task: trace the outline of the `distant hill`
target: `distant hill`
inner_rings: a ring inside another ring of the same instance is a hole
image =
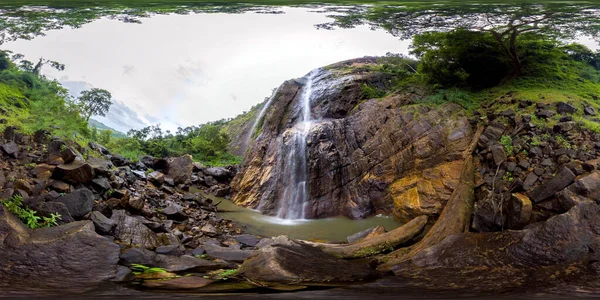
[[[89,122],[90,126],[94,127],[100,130],[111,130],[112,132],[112,136],[115,137],[123,138],[127,135],[114,129],[104,124],[103,123],[93,119],[90,119]]]

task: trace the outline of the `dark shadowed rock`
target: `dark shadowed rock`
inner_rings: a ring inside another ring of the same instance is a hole
[[[97,151],[102,154],[106,155],[110,155],[110,151],[105,147],[95,142],[91,142],[87,145],[91,148],[90,149]]]
[[[19,149],[19,147],[15,142],[11,141],[7,143],[0,146],[0,147],[3,151],[5,153],[9,156],[15,158],[17,157]]]
[[[527,191],[531,189],[535,184],[538,180],[539,177],[534,173],[532,172],[526,176],[524,183],[523,181],[523,189]]]
[[[286,237],[282,236],[275,239],[275,243],[258,250],[256,254],[248,258],[239,269],[238,274],[243,277],[266,286],[275,286],[279,284],[310,285],[316,285],[358,282],[371,278],[376,274],[364,262],[348,261],[336,258],[314,247],[290,240]]]
[[[178,245],[168,245],[166,246],[160,246],[156,248],[155,252],[158,254],[176,256],[180,256],[184,254],[184,250],[182,246]]]
[[[571,114],[576,112],[577,110],[577,109],[573,104],[562,102],[558,102],[556,105],[556,109],[558,113],[567,113]]]
[[[557,204],[563,209],[561,210],[567,211],[573,207],[583,202],[591,201],[591,199],[581,196],[573,192],[568,188],[564,189],[558,193],[557,194]]]
[[[31,290],[33,286],[38,293],[46,289],[62,293],[79,293],[95,288],[101,283],[114,277],[119,254],[119,247],[95,233],[92,223],[87,221],[75,222],[55,227],[32,230],[28,229],[15,217],[0,204],[0,261],[0,286],[1,290],[17,289],[21,288],[25,291]]]
[[[110,183],[107,178],[102,178],[104,177],[100,178],[96,178],[92,180],[93,186],[98,189],[97,190],[101,192],[112,189],[112,187],[110,184]]]
[[[101,212],[95,211],[91,214],[91,219],[94,224],[96,231],[101,234],[110,234],[117,225],[117,222],[104,216]]]
[[[75,161],[69,164],[62,164],[58,165],[54,171],[53,176],[54,178],[66,181],[73,183],[87,183],[91,181],[94,176],[94,172],[92,167],[88,163],[79,161]]]
[[[68,164],[76,160],[83,161],[84,161],[84,159],[82,155],[76,150],[72,147],[69,146],[62,150],[60,154],[65,164]]]
[[[97,174],[109,177],[109,172],[114,166],[111,162],[106,160],[94,157],[88,157],[87,162],[92,168],[96,175]]]
[[[164,182],[165,179],[164,174],[158,171],[155,171],[150,173],[146,176],[149,181],[157,186],[161,186]]]
[[[575,178],[575,176],[572,171],[565,167],[561,167],[561,168],[556,175],[550,181],[543,184],[534,189],[529,195],[532,201],[536,203],[540,202],[553,196],[558,192],[565,188],[572,183]]]
[[[203,247],[207,254],[212,257],[235,262],[243,262],[247,258],[255,252],[251,250],[242,250],[223,247],[217,245],[211,244],[205,244]]]
[[[13,126],[7,126],[4,131],[3,134],[5,140],[10,141],[14,141],[15,139],[16,132],[17,128]]]
[[[585,106],[584,110],[584,114],[587,115],[594,116],[596,115],[596,111],[595,110],[592,106]]]
[[[56,213],[60,214],[60,218],[57,221],[58,224],[64,224],[76,221],[71,215],[67,207],[64,203],[58,202],[46,202],[41,204],[37,209],[38,215],[46,217],[50,217],[51,214]]]
[[[252,247],[256,246],[260,241],[260,238],[257,237],[253,235],[247,234],[244,234],[235,236],[234,237],[239,243]]]
[[[188,215],[184,213],[180,207],[176,205],[170,205],[164,209],[163,208],[162,213],[167,216],[167,218],[174,220],[184,220],[188,218]]]
[[[69,194],[61,197],[55,200],[57,202],[64,203],[73,218],[77,219],[81,219],[91,211],[94,203],[94,195],[89,189],[84,188],[82,189],[76,190]]]
[[[572,184],[568,189],[579,195],[592,199],[596,199],[596,200],[600,199],[600,171],[596,171],[592,173],[582,177],[576,180],[573,185]]]
[[[550,118],[556,114],[553,111],[549,110],[540,110],[535,113],[537,117],[545,119]]]
[[[167,175],[173,179],[174,184],[182,184],[189,183],[192,174],[193,164],[191,155],[187,154],[173,159],[169,162],[168,172]]]
[[[222,167],[212,167],[203,170],[203,173],[214,178],[218,180],[223,180],[232,177],[232,175],[230,171],[226,168]]]
[[[579,204],[566,213],[552,217],[547,221],[529,225],[524,230],[477,234],[473,233],[458,234],[449,237],[435,246],[419,253],[409,262],[395,266],[394,271],[397,275],[402,275],[416,267],[422,269],[429,269],[439,272],[445,268],[460,268],[461,272],[468,268],[480,268],[484,266],[489,270],[509,265],[513,268],[539,268],[548,266],[565,264],[583,260],[598,260],[597,250],[600,246],[600,237],[597,229],[600,224],[600,206],[591,201]]]
[[[139,220],[127,215],[124,210],[115,210],[110,218],[118,223],[114,231],[114,236],[122,242],[128,245],[138,245],[147,249],[154,249],[161,244],[156,234],[147,227]]]
[[[499,165],[506,161],[507,157],[503,146],[498,144],[489,147],[491,154],[492,152],[494,163],[497,165]]]

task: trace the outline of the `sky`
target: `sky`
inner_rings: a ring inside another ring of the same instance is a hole
[[[184,127],[236,116],[270,96],[272,90],[288,79],[301,77],[313,69],[342,60],[371,55],[384,55],[388,52],[408,53],[409,41],[403,41],[381,30],[374,31],[366,27],[330,30],[317,30],[313,25],[330,21],[325,14],[313,12],[306,8],[281,8],[286,14],[222,14],[160,15],[142,20],[142,24],[125,23],[114,20],[101,19],[78,28],[49,31],[47,35],[30,40],[20,40],[4,44],[2,47],[24,55],[27,60],[36,61],[41,57],[65,64],[66,68],[62,73],[46,66],[42,71],[45,75],[57,79],[76,96],[81,91],[93,87],[106,89],[112,93],[113,105],[106,117],[93,117],[105,124],[122,132],[160,123],[162,128],[175,131],[178,126]]]

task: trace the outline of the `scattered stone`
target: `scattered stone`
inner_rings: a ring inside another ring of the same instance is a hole
[[[214,226],[210,224],[207,224],[201,228],[201,231],[202,233],[207,235],[208,236],[215,236],[218,234],[217,230]]]
[[[508,207],[508,225],[510,229],[520,230],[526,225],[528,224],[531,217],[532,209],[532,204],[530,200],[525,194],[516,193],[511,195],[511,198]]]
[[[64,203],[50,201],[52,202],[46,202],[41,204],[37,209],[38,215],[45,217],[50,217],[50,215],[57,212],[60,216],[57,221],[58,225],[69,223],[75,221],[71,215],[67,207]]]
[[[131,270],[127,267],[119,265],[117,269],[115,277],[110,281],[117,282],[124,282],[131,281],[134,277]]]
[[[549,110],[540,110],[536,112],[536,115],[537,117],[547,119],[553,117],[555,113],[553,111]]]
[[[53,178],[64,180],[73,183],[87,183],[91,181],[94,176],[94,172],[92,167],[87,163],[79,161],[75,161],[69,164],[62,164],[57,166],[53,174]]]
[[[118,222],[113,234],[118,240],[128,245],[138,245],[147,249],[155,249],[159,244],[159,240],[155,233],[145,226],[141,221],[126,214],[124,210],[114,210],[111,219]]]
[[[112,187],[109,182],[108,179],[104,178],[96,178],[92,180],[92,182],[95,188],[96,188],[101,192],[112,189]]]
[[[559,113],[567,113],[571,114],[576,112],[577,110],[577,108],[573,105],[569,103],[562,102],[558,102],[556,105],[557,111]]]
[[[538,203],[552,196],[572,183],[576,176],[566,167],[561,167],[557,174],[548,182],[539,186],[530,193],[529,195],[531,199],[534,203]]]
[[[576,123],[573,121],[569,121],[565,122],[561,122],[556,125],[553,127],[553,131],[557,133],[564,133],[568,132],[572,130],[576,127]]]
[[[169,162],[168,173],[169,177],[173,179],[173,184],[184,184],[189,183],[192,173],[193,167],[193,163],[191,155],[188,154],[172,159],[170,163]]]
[[[174,220],[182,221],[188,218],[188,215],[183,212],[179,206],[174,205],[170,205],[164,209],[163,208],[162,213],[167,216],[167,218]]]
[[[155,251],[158,254],[168,255],[175,256],[180,256],[184,254],[184,252],[181,246],[179,245],[168,245],[166,246],[158,246]]]
[[[218,180],[222,180],[231,177],[231,172],[227,169],[223,167],[213,167],[203,170],[204,175],[211,176],[214,178]]]
[[[595,109],[591,106],[585,106],[584,109],[584,113],[585,115],[594,116],[596,115],[596,113]]]
[[[229,261],[238,262],[242,262],[254,253],[254,251],[248,250],[241,250],[232,248],[224,247],[212,244],[205,244],[203,248],[210,257],[218,258]]]
[[[530,190],[535,184],[537,181],[539,177],[535,174],[532,172],[526,176],[526,177],[523,183],[523,189],[526,191]]]
[[[92,209],[94,202],[94,195],[89,189],[83,188],[74,191],[71,193],[61,197],[55,200],[57,202],[64,203],[73,218],[77,219],[81,219],[87,215]]]
[[[0,147],[8,156],[15,158],[17,158],[19,147],[15,142],[11,141],[1,146]]]
[[[242,244],[252,247],[256,246],[260,241],[260,238],[257,237],[253,235],[247,234],[244,234],[240,235],[234,236],[235,240]]]
[[[101,234],[111,234],[113,230],[117,225],[116,221],[108,218],[101,213],[97,211],[94,211],[91,216],[91,219],[94,224],[96,231]]]
[[[164,182],[165,181],[165,177],[164,174],[158,171],[155,171],[148,174],[147,178],[149,181],[157,186],[161,186]]]
[[[569,191],[570,190],[579,195],[592,199],[600,199],[600,171],[596,171],[576,180],[574,184],[569,187]]]
[[[568,189],[564,189],[557,194],[557,202],[560,207],[564,210],[567,211],[571,209],[573,207],[583,202],[590,201],[592,201],[589,199],[578,195],[567,188]]]

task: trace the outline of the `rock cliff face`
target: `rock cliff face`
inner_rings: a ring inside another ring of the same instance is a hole
[[[257,129],[261,132],[249,146],[244,161],[245,166],[233,181],[234,202],[259,209],[265,213],[273,215],[290,208],[284,196],[286,187],[297,183],[289,179],[285,168],[297,160],[306,160],[306,198],[303,215],[307,218],[321,218],[344,215],[353,218],[360,218],[379,213],[393,213],[404,221],[419,215],[438,215],[457,183],[462,163],[459,156],[471,139],[473,132],[460,107],[449,104],[434,108],[421,105],[410,105],[421,96],[415,93],[405,93],[378,99],[365,99],[365,87],[384,90],[389,83],[389,76],[378,71],[376,58],[364,58],[334,64],[312,73],[309,102],[312,122],[309,129],[302,128],[303,93],[308,89],[307,78],[287,81],[281,86]],[[292,136],[299,130],[307,130],[305,155],[288,156]]]

